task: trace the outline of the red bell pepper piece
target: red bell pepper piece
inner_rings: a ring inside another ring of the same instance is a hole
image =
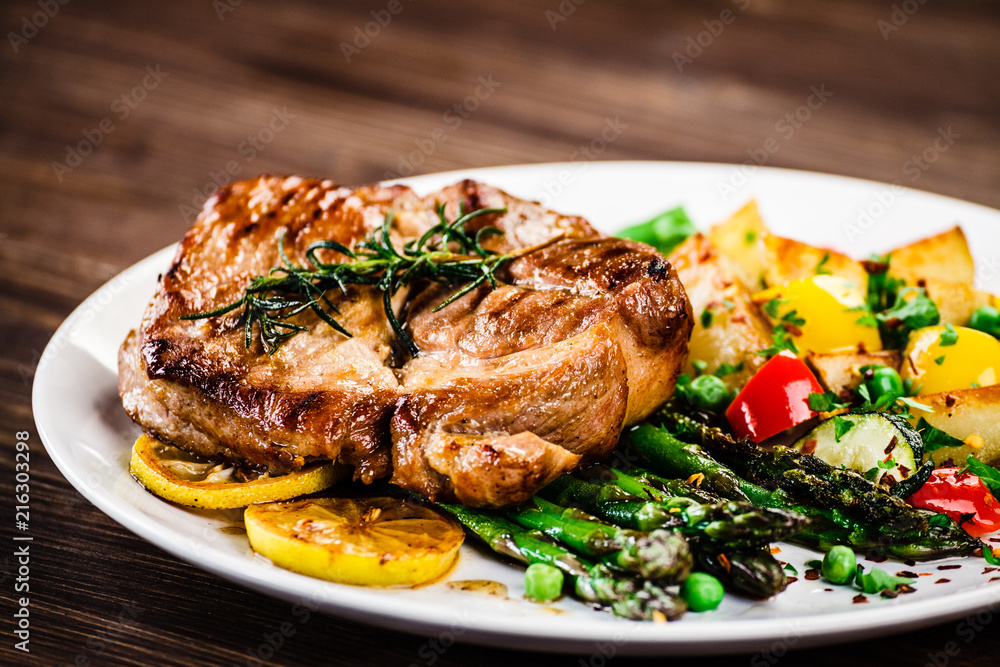
[[[929,480],[915,493],[909,498],[909,502],[915,506],[936,511],[945,514],[957,522],[972,536],[977,537],[1000,529],[1000,504],[978,476],[968,471],[963,471],[953,466],[945,466],[935,470]]]
[[[823,389],[806,364],[790,351],[782,350],[763,365],[738,394],[726,412],[727,419],[738,437],[748,437],[758,443],[789,428],[809,419],[818,413],[809,407],[808,400],[809,393],[823,393]]]

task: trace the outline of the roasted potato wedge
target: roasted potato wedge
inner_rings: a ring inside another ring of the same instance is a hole
[[[965,236],[960,227],[956,226],[946,232],[926,238],[891,251],[889,273],[903,279],[910,285],[919,285],[921,280],[934,279],[971,285],[975,277],[974,262]]]
[[[764,279],[768,286],[780,285],[793,280],[809,278],[823,272],[844,278],[855,284],[864,292],[867,288],[867,273],[861,263],[841,253],[831,250],[815,247],[799,241],[768,234],[761,242],[761,257]]]
[[[743,283],[753,291],[762,287],[763,266],[761,259],[760,245],[765,237],[769,236],[769,232],[761,217],[755,200],[750,200],[746,205],[735,213],[727,220],[712,227],[708,234],[708,240],[734,264],[734,269]]]
[[[977,441],[972,436],[978,436],[982,443],[980,447],[969,446],[940,448],[929,455],[938,465],[949,458],[961,466],[970,453],[989,465],[997,465],[1000,461],[1000,384],[983,387],[955,390],[919,397],[918,401],[934,410],[934,414],[913,410],[916,419],[922,417],[934,427],[964,441]]]
[[[857,352],[822,354],[810,352],[805,359],[825,389],[840,396],[845,390],[852,390],[860,384],[862,380],[860,368],[867,365],[882,365],[890,367],[898,371],[902,363],[902,353],[898,350],[886,350],[882,351],[861,353]]]
[[[688,238],[669,258],[676,269],[691,302],[695,317],[695,324],[689,347],[689,360],[685,372],[693,372],[692,359],[707,362],[706,372],[713,373],[724,363],[736,366],[743,364],[743,370],[722,378],[730,388],[741,387],[766,360],[755,352],[771,345],[772,339],[769,325],[757,306],[753,303],[750,292],[742,281],[734,264],[725,256],[701,233]]]
[[[974,288],[970,284],[937,278],[930,277],[921,279],[915,284],[926,288],[928,297],[937,305],[941,318],[940,323],[958,326],[963,326],[967,324],[974,310],[982,305],[991,305],[992,295]]]

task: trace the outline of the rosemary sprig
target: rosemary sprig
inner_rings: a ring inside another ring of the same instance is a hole
[[[435,308],[436,312],[486,282],[496,288],[495,272],[505,263],[515,257],[515,253],[499,254],[482,248],[483,239],[492,234],[503,234],[494,226],[485,227],[472,235],[464,227],[471,220],[482,215],[505,212],[504,208],[486,208],[464,213],[460,206],[457,220],[448,221],[445,216],[445,206],[439,202],[435,208],[440,222],[426,231],[420,239],[406,243],[400,252],[392,244],[389,234],[395,214],[390,209],[382,225],[352,249],[334,240],[319,241],[309,246],[305,254],[313,268],[295,266],[284,251],[284,232],[279,240],[279,254],[283,263],[266,274],[254,277],[241,299],[211,311],[182,316],[186,320],[212,318],[243,308],[239,321],[244,330],[244,344],[248,350],[252,344],[254,323],[269,354],[273,354],[282,342],[309,328],[290,320],[295,316],[309,310],[341,334],[350,337],[350,333],[334,317],[339,311],[325,294],[335,288],[346,294],[348,285],[372,285],[382,292],[385,313],[396,335],[413,356],[420,352],[392,309],[391,300],[400,288],[421,279],[450,284],[466,284]],[[337,263],[323,262],[318,255],[320,250],[331,250],[348,257],[349,261]]]

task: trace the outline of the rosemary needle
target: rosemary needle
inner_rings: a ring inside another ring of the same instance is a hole
[[[269,355],[276,352],[281,343],[308,328],[291,320],[294,316],[309,310],[341,334],[350,337],[350,333],[334,317],[339,311],[326,295],[330,289],[340,289],[345,295],[348,285],[371,285],[382,291],[385,314],[396,335],[414,357],[420,352],[391,308],[391,299],[400,288],[419,280],[465,285],[434,309],[438,311],[486,282],[496,288],[495,272],[505,263],[515,257],[515,253],[498,254],[484,249],[481,243],[487,235],[503,233],[495,227],[487,226],[470,235],[464,226],[471,220],[482,215],[505,212],[504,208],[486,208],[464,213],[460,207],[455,221],[446,220],[444,203],[435,206],[439,221],[418,239],[406,243],[400,251],[391,243],[390,234],[394,213],[390,209],[381,226],[352,249],[333,240],[314,242],[305,252],[312,268],[295,266],[284,251],[285,234],[280,237],[278,247],[282,265],[252,279],[240,299],[212,311],[181,316],[186,320],[217,317],[242,308],[239,322],[244,331],[244,344],[248,350],[254,342],[254,324]],[[331,250],[348,257],[348,262],[324,263],[318,255],[319,250]]]

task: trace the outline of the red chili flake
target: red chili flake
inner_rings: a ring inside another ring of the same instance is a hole
[[[890,589],[885,589],[879,594],[884,598],[889,599],[893,599],[898,597],[898,593]]]
[[[897,446],[897,436],[893,436],[886,448],[884,450],[884,454],[890,455],[885,461],[889,461],[891,458],[891,453]]]
[[[950,564],[948,565],[941,565],[937,566],[937,570],[952,570],[961,568],[961,564]]]
[[[989,582],[991,582],[1000,581],[1000,577],[994,577],[989,580]]]
[[[950,579],[946,578],[941,578],[934,582],[936,584],[941,584],[950,583],[951,581]]]
[[[695,486],[700,487],[705,478],[705,474],[700,472],[692,475],[686,480],[687,483]]]
[[[928,572],[922,572],[917,576],[923,577],[928,576],[932,576],[932,573]]]
[[[804,575],[806,579],[811,581],[820,579],[820,573],[818,570],[810,568],[811,569],[807,569]]]
[[[916,566],[916,561],[914,560],[908,559],[904,561],[904,564],[908,566],[908,567],[912,567]]]
[[[987,567],[983,570],[982,574],[986,574],[997,570],[999,568],[995,567]]]
[[[989,541],[997,543],[1000,543],[1000,538],[987,538]]]
[[[897,587],[897,592],[907,594],[915,592],[916,589],[909,585],[904,584]]]
[[[824,591],[827,592],[832,592],[835,590],[831,588],[825,588]]]
[[[786,584],[790,584],[794,583],[798,581],[798,577],[790,576],[786,578]]]
[[[770,549],[770,553],[773,554],[777,554],[781,552],[781,551],[780,547],[774,546],[773,545]]]
[[[717,560],[728,573],[731,569],[731,562],[725,554],[719,554]]]
[[[852,600],[854,604],[867,603],[868,601],[867,597],[863,594],[857,594]]]
[[[803,444],[801,449],[801,453],[804,454],[809,455],[814,453],[817,447],[818,443],[817,439],[808,439]]]
[[[914,572],[903,570],[905,571],[900,571],[896,573],[896,576],[905,578],[916,579],[919,575]]]
[[[876,563],[882,563],[887,561],[888,557],[883,554],[871,554],[873,555],[866,556],[866,560]]]

